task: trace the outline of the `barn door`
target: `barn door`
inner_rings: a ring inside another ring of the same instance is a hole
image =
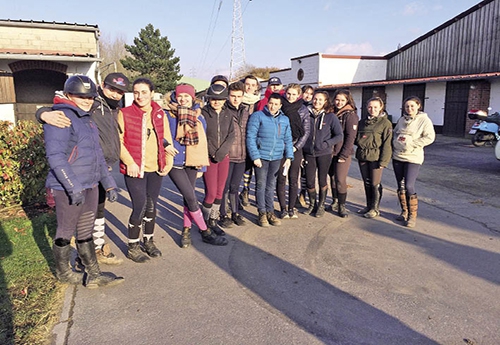
[[[467,112],[469,91],[470,89],[470,82],[466,81],[462,81],[458,82],[447,82],[444,114],[443,135],[460,137],[464,137]]]

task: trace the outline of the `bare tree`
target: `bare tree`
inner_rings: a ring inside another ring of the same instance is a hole
[[[276,71],[280,69],[276,67],[258,67],[251,65],[247,64],[244,69],[244,75],[246,75],[250,74],[262,79],[268,79],[270,75],[270,72]]]
[[[99,67],[99,72],[103,78],[108,74],[114,72],[120,72],[124,74],[132,80],[133,76],[131,72],[125,69],[120,61],[122,59],[129,55],[125,48],[126,43],[126,39],[123,34],[119,34],[114,37],[108,34],[103,34],[99,41],[100,52],[100,56],[102,60]]]

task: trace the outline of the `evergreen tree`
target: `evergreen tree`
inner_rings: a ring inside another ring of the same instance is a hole
[[[180,73],[179,57],[174,57],[175,49],[171,48],[171,44],[167,37],[162,37],[159,29],[155,29],[152,24],[148,24],[145,28],[140,30],[139,37],[134,38],[134,45],[125,45],[125,49],[132,55],[120,60],[123,66],[128,70],[135,72],[141,77],[146,77],[151,79],[155,85],[158,92],[164,93],[174,89],[181,77]]]

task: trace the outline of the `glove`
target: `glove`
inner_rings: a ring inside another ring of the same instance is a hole
[[[115,202],[117,200],[118,196],[118,194],[116,190],[114,189],[112,189],[107,191],[107,197],[108,201],[113,202]]]
[[[82,190],[79,192],[70,195],[71,203],[73,205],[81,205],[85,203],[85,196]]]

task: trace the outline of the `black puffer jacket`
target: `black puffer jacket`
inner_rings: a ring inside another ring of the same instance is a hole
[[[208,151],[210,160],[215,163],[220,162],[228,155],[234,140],[235,135],[232,114],[225,105],[219,114],[208,104],[202,109],[202,114],[206,120],[207,126],[206,130],[208,146]]]

